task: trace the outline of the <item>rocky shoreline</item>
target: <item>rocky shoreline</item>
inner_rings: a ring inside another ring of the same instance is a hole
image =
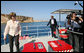
[[[16,18],[18,21],[23,22],[33,22],[33,17],[29,17],[17,15]],[[1,23],[6,23],[9,19],[9,15],[7,14],[1,14]]]
[[[33,20],[33,17],[20,16],[17,15],[16,18],[19,22],[20,20],[20,23],[25,23],[38,22],[47,22],[49,21],[41,20]],[[9,15],[7,14],[1,14],[1,23],[7,23],[7,22],[9,19]]]

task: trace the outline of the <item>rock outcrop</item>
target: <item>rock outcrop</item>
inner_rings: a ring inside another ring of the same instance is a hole
[[[18,15],[17,14],[16,19],[19,20],[21,22],[33,22],[33,17],[20,16]],[[1,14],[1,23],[6,23],[9,19],[9,15],[7,14]]]

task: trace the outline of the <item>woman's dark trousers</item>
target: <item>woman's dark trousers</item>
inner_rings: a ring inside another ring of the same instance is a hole
[[[19,51],[19,35],[15,36],[13,36],[9,35],[9,42],[10,52],[13,52],[13,40],[15,40],[15,45],[18,53]]]

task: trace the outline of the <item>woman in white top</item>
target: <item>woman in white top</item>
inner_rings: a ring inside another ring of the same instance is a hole
[[[13,52],[13,38],[15,40],[15,44],[17,49],[17,52],[19,52],[19,36],[21,36],[21,27],[19,21],[16,20],[16,13],[12,12],[11,12],[9,16],[10,20],[8,21],[7,22],[4,33],[4,40],[6,40],[6,36],[8,33],[9,37],[9,42],[10,52]]]

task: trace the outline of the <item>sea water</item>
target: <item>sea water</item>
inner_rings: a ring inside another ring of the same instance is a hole
[[[34,22],[30,23],[20,23],[22,32],[21,33],[22,36],[26,35],[30,36],[37,37],[38,34],[38,38],[40,36],[44,36],[48,35],[49,30],[50,32],[50,28],[51,27],[47,26],[48,22]],[[4,43],[3,37],[5,37],[3,35],[6,24],[1,24],[1,45],[5,44]],[[9,43],[9,39],[7,34],[6,44],[7,43]],[[62,21],[61,23],[60,21],[61,25],[62,26],[64,27],[64,22]],[[26,27],[22,27],[24,26],[28,26],[28,28]],[[28,29],[30,31],[24,31]],[[59,25],[59,21],[58,23],[57,21],[58,25]],[[42,33],[41,34],[41,32],[42,32]],[[48,33],[45,33],[46,32]]]

